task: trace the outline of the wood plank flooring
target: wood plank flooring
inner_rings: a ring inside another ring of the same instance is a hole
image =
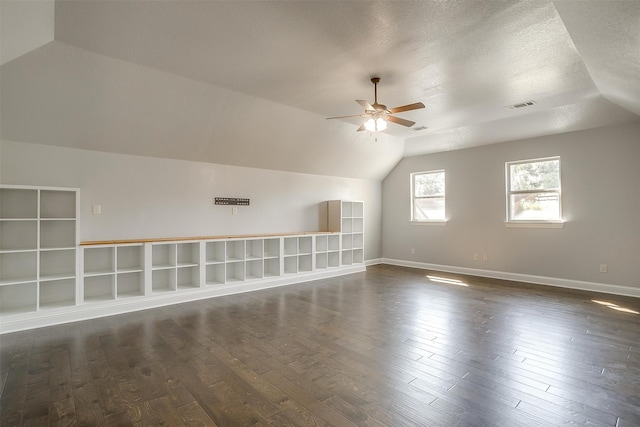
[[[365,273],[196,302],[0,336],[0,424],[4,426],[235,426],[258,425],[289,426],[542,426],[578,425],[623,427],[640,426],[640,315],[592,302],[598,299],[640,313],[640,299],[605,295],[462,276],[428,273],[463,280],[468,287],[430,281],[423,270],[381,265],[369,267]]]

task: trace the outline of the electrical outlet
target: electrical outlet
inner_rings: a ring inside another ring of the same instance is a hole
[[[415,254],[415,248],[411,248],[411,254]]]
[[[606,264],[600,264],[600,272],[603,273],[607,273],[608,271],[608,265]]]
[[[479,259],[479,255],[475,253],[473,255],[473,261],[478,261]]]
[[[232,207],[232,215],[237,215],[238,211],[237,207]]]
[[[488,262],[488,255],[486,254],[483,255],[483,260],[484,262]]]
[[[101,215],[101,205],[97,204],[94,204],[92,208],[93,208],[93,214],[96,215]]]

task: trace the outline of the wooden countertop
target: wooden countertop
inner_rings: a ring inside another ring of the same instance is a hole
[[[154,242],[190,241],[211,240],[242,239],[259,238],[280,237],[304,235],[325,234],[339,234],[338,232],[318,231],[312,231],[310,232],[299,232],[281,233],[259,234],[233,235],[202,236],[188,237],[147,238],[137,239],[108,240],[86,241],[79,242],[81,246],[105,245],[126,244],[136,244]]]

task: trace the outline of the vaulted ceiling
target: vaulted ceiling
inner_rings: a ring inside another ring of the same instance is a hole
[[[0,73],[1,139],[77,148],[366,179],[382,179],[402,157],[629,122],[640,120],[640,2],[636,1],[366,1],[223,1],[1,0],[0,9],[2,45]],[[330,116],[358,114],[362,111],[355,99],[373,100],[372,76],[383,78],[378,88],[379,101],[391,107],[421,101],[427,108],[398,115],[418,123],[409,129],[393,124],[382,133],[356,132],[361,119],[325,120]],[[534,100],[531,107],[511,109],[506,106]]]

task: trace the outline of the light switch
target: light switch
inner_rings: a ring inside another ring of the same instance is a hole
[[[93,207],[93,214],[96,215],[100,215],[101,213],[101,205],[97,204],[94,204]]]

